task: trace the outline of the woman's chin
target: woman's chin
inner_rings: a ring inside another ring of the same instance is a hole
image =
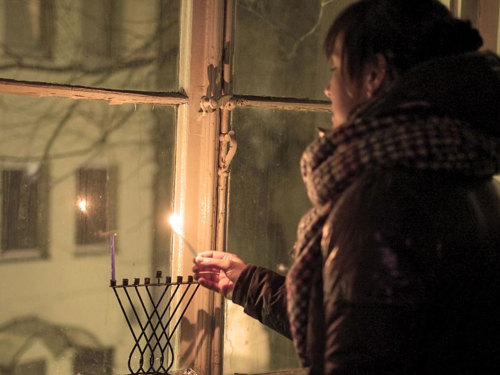
[[[345,117],[341,116],[336,116],[332,115],[331,120],[333,130],[334,129],[339,127],[343,125],[347,120]]]

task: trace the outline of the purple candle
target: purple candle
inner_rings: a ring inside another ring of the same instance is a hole
[[[111,281],[113,281],[113,283],[116,279],[115,274],[115,233],[112,233],[110,236],[110,242],[111,262]]]

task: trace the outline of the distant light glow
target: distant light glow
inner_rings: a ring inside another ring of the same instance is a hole
[[[86,212],[87,210],[87,205],[88,205],[86,200],[84,199],[82,199],[78,201],[77,205],[82,212]]]
[[[176,214],[172,214],[168,219],[171,227],[177,234],[182,236],[182,219],[180,215]]]

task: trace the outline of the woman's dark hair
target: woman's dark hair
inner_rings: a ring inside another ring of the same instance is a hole
[[[343,69],[342,73],[352,82],[361,82],[364,65],[379,52],[385,56],[391,69],[399,73],[403,73],[413,66],[432,58],[453,55],[477,50],[482,44],[482,39],[478,31],[472,27],[469,21],[463,21],[453,17],[449,10],[437,0],[361,0],[348,7],[339,15],[330,28],[325,40],[324,46],[326,54],[329,58],[333,55],[336,40],[339,36],[343,38],[342,50],[340,54]]]

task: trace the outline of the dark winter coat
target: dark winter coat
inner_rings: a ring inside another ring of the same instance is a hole
[[[315,273],[309,297],[309,317],[307,325],[307,354],[310,360],[310,373],[319,374],[500,374],[500,198],[500,182],[490,175],[473,176],[452,172],[425,170],[409,167],[394,166],[387,168],[366,168],[359,172],[335,201],[322,226],[322,269]],[[441,59],[427,63],[410,72],[384,98],[370,116],[386,115],[406,102],[422,101],[438,114],[460,119],[500,144],[500,63],[496,57],[476,54]],[[249,265],[238,279],[233,292],[233,301],[244,307],[246,313],[290,338],[285,278],[261,267]],[[500,150],[497,146],[498,153],[492,153],[492,164],[499,168]]]

